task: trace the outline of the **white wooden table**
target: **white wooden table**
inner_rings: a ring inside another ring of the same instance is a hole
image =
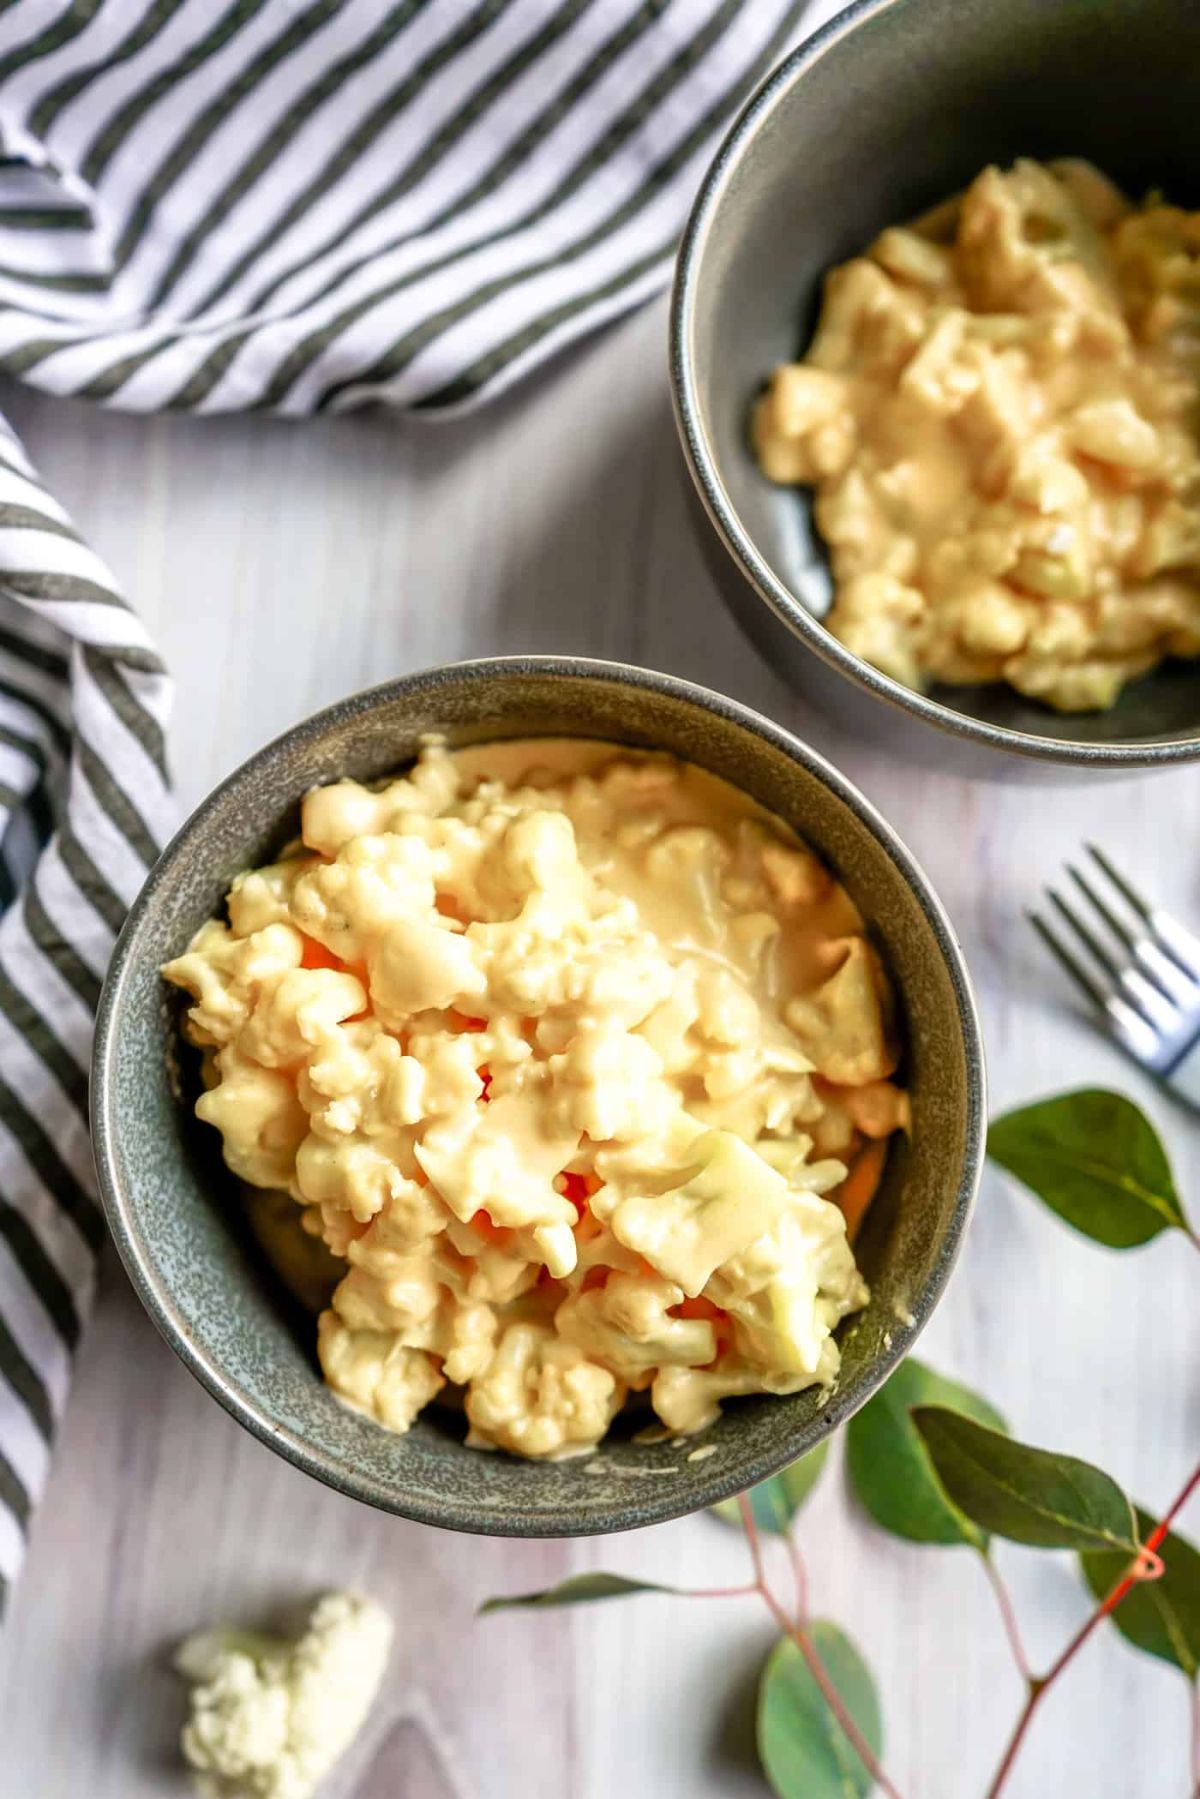
[[[736,632],[709,586],[686,526],[665,374],[665,308],[656,304],[479,418],[446,425],[363,418],[298,425],[256,420],[132,419],[12,392],[0,396],[54,489],[125,583],[180,678],[172,751],[185,808],[262,741],[343,693],[420,666],[495,651],[575,651],[662,666],[735,694],[813,741],[864,787],[923,860],[956,921],[979,986],[996,1107],[1077,1084],[1112,1081],[1143,1099],[1168,1133],[1182,1189],[1196,1200],[1200,1132],[1080,1021],[1020,916],[1022,905],[1082,837],[1096,835],[1193,921],[1200,918],[1200,785],[1195,770],[1052,791],[921,773],[848,742],[786,690]],[[56,1463],[0,1648],[0,1791],[6,1799],[161,1799],[187,1791],[173,1754],[183,1698],[164,1664],[170,1643],[203,1620],[258,1617],[279,1601],[328,1584],[362,1583],[391,1606],[399,1645],[386,1697],[329,1799],[732,1799],[765,1791],[746,1754],[745,1699],[771,1634],[756,1602],[639,1601],[581,1611],[473,1620],[478,1600],[600,1565],[685,1584],[742,1580],[742,1540],[706,1516],[607,1541],[521,1543],[447,1536],[377,1515],[312,1483],[241,1432],[176,1363],[111,1260],[81,1357]],[[986,1391],[1023,1437],[1095,1458],[1152,1508],[1172,1498],[1200,1444],[1200,1318],[1194,1257],[1176,1240],[1118,1258],[1077,1239],[997,1177],[989,1177],[954,1283],[921,1346],[927,1360]],[[832,1467],[802,1525],[817,1611],[844,1622],[869,1656],[884,1696],[890,1772],[911,1799],[976,1799],[1021,1697],[983,1579],[969,1554],[907,1547],[880,1535],[854,1511]],[[1183,1680],[1102,1633],[1044,1708],[1011,1791],[1016,1799],[1184,1799],[1188,1718]],[[1048,1661],[1085,1611],[1067,1560],[1001,1549],[1036,1661]]]

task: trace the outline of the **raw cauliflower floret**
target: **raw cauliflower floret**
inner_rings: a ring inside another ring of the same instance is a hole
[[[308,1799],[347,1749],[366,1719],[386,1672],[393,1635],[392,1621],[377,1603],[356,1593],[342,1592],[325,1595],[314,1608],[302,1634],[296,1641],[225,1629],[208,1630],[184,1641],[176,1656],[176,1667],[193,1685],[189,1717],[182,1734],[182,1753],[196,1773],[196,1789],[208,1799]]]
[[[521,1322],[507,1327],[486,1370],[469,1385],[465,1406],[472,1430],[467,1442],[476,1447],[499,1447],[530,1458],[558,1459],[591,1449],[600,1440],[625,1396],[623,1386],[610,1371],[589,1360],[578,1346],[559,1338],[547,1326]]]

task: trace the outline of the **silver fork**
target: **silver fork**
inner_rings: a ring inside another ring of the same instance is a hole
[[[1107,1030],[1127,1053],[1170,1086],[1188,1105],[1200,1111],[1200,940],[1159,907],[1151,906],[1098,847],[1086,845],[1093,866],[1085,873],[1072,864],[1066,869],[1081,898],[1071,905],[1055,887],[1046,890],[1050,905],[1068,930],[1065,937],[1040,912],[1029,911],[1030,922],[1066,972],[1101,1013]]]

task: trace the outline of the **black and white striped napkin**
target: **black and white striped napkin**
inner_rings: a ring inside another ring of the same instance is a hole
[[[477,402],[664,284],[686,210],[716,137],[745,92],[795,35],[804,0],[64,0],[0,4],[0,369],[44,390],[133,410],[266,410],[297,415],[375,400],[440,411]],[[43,1486],[102,1239],[85,1114],[92,1015],[113,937],[167,830],[169,806],[164,747],[170,679],[110,573],[79,539],[8,431],[0,430],[0,1603],[21,1561],[30,1512]]]

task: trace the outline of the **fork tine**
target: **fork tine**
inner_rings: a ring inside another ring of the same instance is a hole
[[[1200,941],[1170,916],[1160,911],[1155,914],[1153,930],[1155,941],[1165,959],[1178,969],[1193,988],[1200,985]]]
[[[1088,842],[1086,849],[1130,907],[1145,923],[1156,946],[1192,983],[1200,981],[1200,966],[1194,956],[1190,959],[1182,945],[1190,951],[1195,940],[1164,913],[1152,907],[1095,843]]]
[[[1095,843],[1089,842],[1084,846],[1104,873],[1121,894],[1131,908],[1148,924],[1153,924],[1153,914],[1150,906]]]
[[[1074,865],[1068,865],[1068,874],[1113,934],[1125,947],[1138,964],[1141,972],[1166,999],[1174,1003],[1179,996],[1173,991],[1170,979],[1161,972],[1162,956],[1155,962],[1155,952],[1150,941],[1144,936],[1140,940]],[[1152,937],[1157,937],[1152,928]]]
[[[1116,937],[1133,953],[1136,949],[1136,940],[1131,930],[1102,898],[1080,870],[1073,865],[1068,864],[1067,872],[1080,890]]]
[[[1092,956],[1106,971],[1114,983],[1119,983],[1122,970],[1107,948],[1077,914],[1073,912],[1056,888],[1049,888],[1048,898],[1066,924]]]
[[[1068,871],[1084,905],[1082,910],[1054,887],[1046,888],[1046,898],[1066,928],[1066,935],[1042,913],[1028,908],[1026,914],[1041,940],[1072,981],[1103,1015],[1108,1031],[1135,1060],[1167,1080],[1172,1080],[1200,1025],[1200,941],[1161,910],[1150,905],[1095,844],[1086,845],[1097,870],[1114,889],[1111,895],[1097,875],[1068,864]]]
[[[1026,914],[1032,926],[1063,969],[1091,1001],[1102,1010],[1106,1007],[1107,995],[1071,951],[1060,939],[1041,915],[1031,909]]]

